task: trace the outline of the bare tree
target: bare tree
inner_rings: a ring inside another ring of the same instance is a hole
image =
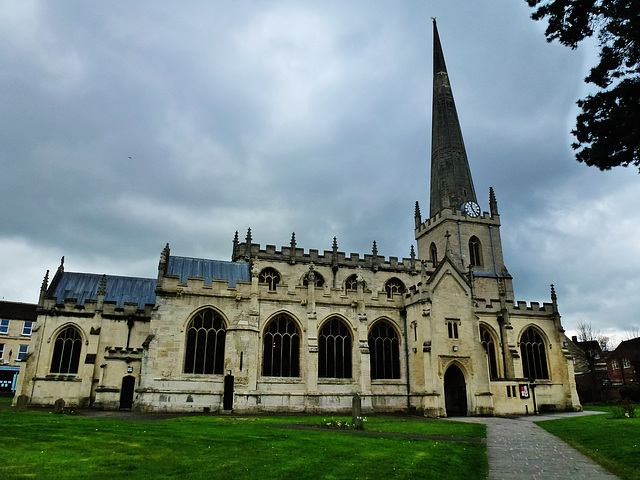
[[[579,341],[583,342],[590,341],[597,341],[599,345],[603,352],[610,351],[612,350],[612,338],[603,334],[597,329],[592,326],[591,323],[583,322],[579,322],[577,326],[578,332],[577,336]]]
[[[631,340],[640,337],[640,327],[636,326],[632,326],[631,328],[627,328],[625,329],[625,333],[624,340]]]

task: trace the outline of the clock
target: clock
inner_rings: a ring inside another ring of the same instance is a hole
[[[480,207],[476,202],[472,201],[468,201],[463,204],[461,208],[462,212],[471,217],[476,217],[480,216],[481,211]]]

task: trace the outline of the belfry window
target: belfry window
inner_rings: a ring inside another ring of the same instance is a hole
[[[343,321],[334,317],[324,324],[319,333],[318,338],[318,376],[321,378],[351,378],[352,374],[352,339],[349,329]]]
[[[318,288],[324,287],[325,281],[322,275],[317,272],[314,272],[314,286]],[[309,284],[309,274],[305,274],[303,281],[303,286],[308,286]]]
[[[286,315],[279,315],[270,321],[265,330],[264,336],[263,353],[263,376],[286,377],[296,377],[300,376],[300,336],[297,326],[293,319]]]
[[[262,270],[259,275],[259,283],[264,283],[268,284],[270,291],[275,291],[277,286],[281,280],[280,275],[274,268],[269,267]]]
[[[470,265],[475,266],[482,266],[481,251],[481,247],[480,242],[477,237],[473,236],[469,241],[469,261]]]
[[[404,283],[400,280],[396,278],[391,278],[386,282],[385,286],[385,290],[388,298],[393,298],[394,295],[400,294],[404,293],[405,289]]]
[[[223,318],[214,310],[209,308],[198,312],[190,322],[187,328],[184,373],[199,374],[222,374],[224,367],[224,358],[226,330]]]
[[[59,333],[55,340],[51,365],[50,373],[63,374],[77,374],[78,370],[82,344],[81,336],[78,330],[72,326],[68,326]]]
[[[521,335],[520,346],[523,369],[523,377],[531,379],[549,379],[545,344],[541,336],[534,328],[530,327]]]
[[[433,266],[437,266],[437,257],[438,259],[437,252],[437,248],[435,244],[436,243],[431,243],[429,251],[430,255],[430,260]]]
[[[400,368],[399,341],[397,333],[391,324],[386,321],[379,321],[373,325],[369,333],[368,341],[370,356],[371,379],[400,379]]]
[[[480,337],[481,343],[484,348],[487,355],[488,367],[491,380],[498,378],[498,368],[495,343],[493,337],[487,328],[480,326]]]
[[[459,320],[447,320],[447,324],[448,336],[451,339],[455,339],[459,338]]]

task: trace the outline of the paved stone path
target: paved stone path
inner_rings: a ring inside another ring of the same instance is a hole
[[[590,414],[598,412],[581,412],[507,418],[468,418],[464,420],[487,424],[487,448],[489,464],[489,480],[527,480],[531,479],[552,480],[558,479],[567,480],[579,479],[602,480],[614,480],[618,478],[558,438],[536,425],[533,421],[538,421]]]

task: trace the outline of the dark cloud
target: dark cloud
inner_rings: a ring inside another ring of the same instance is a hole
[[[69,270],[126,275],[155,276],[159,252],[167,241],[176,254],[229,259],[234,232],[252,228],[256,243],[287,245],[294,230],[299,247],[329,250],[335,235],[342,251],[367,254],[376,240],[381,256],[408,257],[412,243],[414,201],[428,212],[431,90],[431,15],[437,18],[479,200],[487,211],[489,186],[494,186],[499,202],[505,260],[514,277],[518,300],[549,301],[549,283],[556,283],[566,328],[585,320],[604,330],[620,333],[635,322],[639,248],[630,240],[638,236],[634,171],[600,173],[575,163],[569,146],[577,99],[584,94],[583,80],[593,55],[587,47],[573,51],[544,41],[543,26],[530,20],[526,3],[503,0],[489,8],[484,3],[353,1],[305,2],[189,2],[178,7],[172,2],[19,2],[5,8],[0,20],[0,201],[0,264],[0,298],[35,302],[44,270],[55,268],[63,254]]]

